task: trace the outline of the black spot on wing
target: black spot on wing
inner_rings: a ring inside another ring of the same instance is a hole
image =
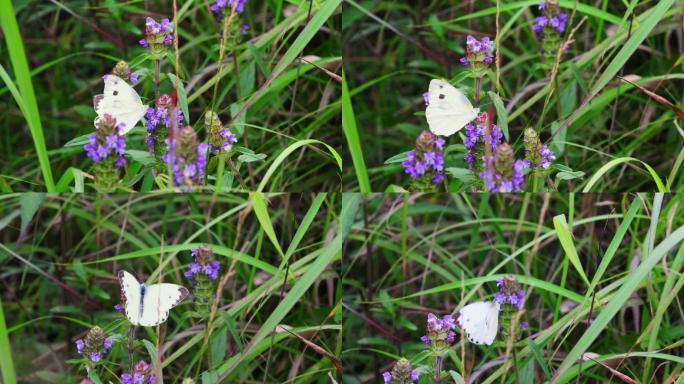
[[[116,96],[118,95],[118,91],[114,90],[116,91],[113,91],[113,95]]]
[[[439,97],[440,101],[441,100],[445,98],[445,95],[444,94],[440,94]]]

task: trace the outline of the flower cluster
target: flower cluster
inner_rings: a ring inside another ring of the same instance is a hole
[[[209,247],[201,247],[199,248],[195,248],[191,250],[191,254],[193,257],[194,261],[188,265],[188,269],[184,274],[184,276],[195,281],[197,274],[203,274],[211,280],[215,280],[218,278],[218,274],[220,267],[220,263],[216,260],[213,259],[213,253]]]
[[[104,332],[100,327],[96,326],[87,332],[85,339],[77,339],[75,342],[78,353],[87,356],[90,362],[95,363],[99,362],[107,351],[111,348],[113,342],[111,338],[106,337]]]
[[[126,162],[124,155],[126,146],[125,138],[120,132],[124,127],[123,123],[117,123],[115,118],[110,115],[106,114],[96,122],[96,133],[90,134],[88,143],[84,145],[84,149],[89,157],[96,163],[100,163],[109,158],[113,158],[115,167],[122,167]]]
[[[420,372],[416,369],[412,369],[411,363],[405,358],[401,358],[396,362],[391,371],[387,371],[383,373],[384,384],[412,384],[420,378]]]
[[[122,374],[121,379],[121,384],[155,384],[156,381],[155,376],[152,372],[151,368],[146,362],[141,360],[134,367],[133,372],[127,373]]]
[[[429,313],[427,317],[427,334],[421,337],[421,341],[430,347],[436,356],[443,356],[449,347],[454,343],[456,335],[454,331],[456,325],[452,315],[446,315],[441,319],[440,319],[432,313]]]
[[[217,14],[223,14],[225,9],[229,8],[238,13],[239,14],[243,14],[246,0],[215,0],[213,5],[211,7],[211,11]]]
[[[470,123],[465,126],[466,136],[464,142],[467,152],[464,157],[468,164],[472,167],[475,163],[477,159],[482,159],[485,152],[485,143],[489,142],[492,153],[500,143],[503,137],[503,134],[496,124],[491,124],[490,138],[487,138],[487,125],[489,122],[489,115],[485,112],[478,115],[478,117]]]
[[[541,144],[538,134],[533,128],[529,128],[524,131],[524,137],[525,155],[533,169],[548,169],[552,163],[556,158],[554,152],[549,149],[548,146]]]
[[[467,56],[461,58],[460,61],[463,65],[471,67],[472,75],[473,77],[480,78],[486,74],[487,66],[493,62],[494,54],[493,56],[494,47],[493,42],[485,35],[480,41],[468,34],[466,41],[466,46]]]
[[[96,132],[90,135],[88,139],[88,143],[84,145],[84,149],[88,157],[92,159],[95,163],[93,170],[96,188],[102,192],[113,192],[119,182],[119,168],[123,167],[126,163],[125,155],[126,145],[125,138],[121,132],[124,127],[123,123],[117,123],[115,118],[110,115],[106,114],[96,120]]]
[[[122,304],[119,303],[114,306],[115,311],[121,314],[125,314],[125,310]]]
[[[231,132],[228,127],[223,127],[218,115],[212,111],[208,111],[205,115],[205,126],[209,136],[209,143],[211,144],[212,152],[217,154],[221,152],[230,152],[237,140],[236,135]]]
[[[156,100],[154,108],[150,107],[147,108],[145,116],[146,121],[145,124],[148,134],[146,140],[149,151],[154,153],[159,159],[166,150],[165,146],[159,144],[164,142],[168,135],[168,130],[172,128],[173,124],[172,117],[174,113],[169,111],[175,111],[176,119],[175,124],[175,128],[181,127],[184,117],[180,108],[175,108],[172,97],[166,94],[161,96]]]
[[[183,187],[184,190],[192,190],[193,185],[200,185],[204,176],[207,163],[207,155],[210,145],[206,143],[202,143],[198,142],[196,133],[192,127],[188,125],[182,128],[178,133],[178,137],[173,140],[169,138],[165,140],[167,147],[167,152],[162,156],[162,160],[167,164],[173,175],[173,185],[176,187]]]
[[[146,37],[140,40],[139,42],[144,48],[149,48],[152,54],[158,59],[160,59],[164,52],[166,46],[172,45],[173,39],[173,25],[167,17],[158,22],[150,17],[146,17]]]
[[[533,29],[542,43],[542,56],[544,68],[549,72],[556,62],[556,55],[561,45],[561,37],[565,32],[568,19],[568,14],[560,12],[560,8],[558,0],[549,0],[540,2],[539,9],[544,13],[540,16],[537,16]]]
[[[430,184],[435,185],[441,183],[444,179],[444,155],[443,153],[445,141],[444,139],[433,134],[429,130],[425,130],[417,137],[415,149],[407,153],[408,159],[402,162],[405,172],[410,176],[413,181],[413,189],[420,191],[431,188]]]
[[[533,27],[533,30],[539,34],[543,35],[545,28],[549,27],[562,35],[565,31],[568,15],[559,11],[557,2],[550,1],[548,5],[546,1],[540,1],[539,8],[544,14],[536,17],[536,22]]]
[[[193,294],[197,317],[206,317],[210,310],[211,304],[213,301],[213,294],[215,286],[215,282],[218,278],[220,267],[220,263],[214,259],[213,251],[208,246],[200,246],[202,247],[192,249],[193,262],[188,265],[188,270],[184,273],[185,277],[191,280],[193,289]]]
[[[514,277],[507,276],[507,277],[500,279],[496,282],[499,292],[495,294],[495,300],[500,306],[499,320],[501,332],[501,336],[504,340],[508,337],[512,337],[518,340],[520,331],[528,330],[529,324],[526,320],[522,322],[516,327],[512,327],[513,320],[518,318],[519,312],[523,309],[522,307],[526,294]]]
[[[480,172],[479,176],[484,182],[489,192],[522,192],[525,180],[524,175],[524,170],[530,167],[530,162],[527,160],[516,160],[512,147],[507,143],[502,143],[497,148],[493,157],[486,164],[485,169]]]
[[[516,309],[520,309],[522,305],[525,295],[525,291],[519,287],[518,283],[513,277],[507,277],[502,279],[498,279],[496,283],[499,291],[495,296],[495,300],[501,305],[508,304],[512,305]]]

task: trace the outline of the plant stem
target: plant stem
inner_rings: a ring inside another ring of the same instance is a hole
[[[439,356],[441,357],[436,357],[435,364],[435,383],[438,384],[441,382],[441,373],[442,369],[443,357]]]
[[[216,181],[215,188],[216,192],[221,192],[222,188],[222,178],[224,170],[225,164],[225,154],[221,152],[218,157],[218,164],[216,174]]]
[[[154,84],[155,100],[159,98],[159,91],[160,85],[159,87],[160,81],[160,61],[159,59],[155,59],[154,76]]]

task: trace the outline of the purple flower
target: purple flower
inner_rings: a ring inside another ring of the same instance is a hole
[[[82,354],[84,350],[85,344],[83,340],[81,339],[77,339],[75,342],[77,348],[77,352],[80,354]]]
[[[229,6],[233,10],[239,14],[243,13],[246,0],[215,0],[214,4],[211,7],[212,12],[222,15],[224,10]]]
[[[249,26],[246,24],[242,24],[241,28],[240,29],[240,33],[243,35],[247,34],[248,30],[249,30]]]
[[[101,360],[101,355],[99,351],[95,351],[90,354],[90,358],[92,362],[97,362]]]
[[[419,379],[420,375],[420,373],[417,369],[413,369],[411,373],[411,380],[415,381]]]
[[[498,292],[500,293],[495,294],[495,300],[501,305],[505,304],[506,303],[508,299],[506,295],[502,292]]]
[[[132,85],[136,84],[138,81],[139,76],[136,72],[132,72],[129,77],[129,80],[131,84]]]
[[[424,343],[429,346],[431,344],[431,340],[430,340],[429,336],[425,335],[423,336],[421,336],[420,340]]]
[[[391,373],[386,371],[387,372],[383,372],[383,374],[384,384],[390,384],[392,380],[392,378]]]
[[[113,342],[111,338],[105,338],[103,342],[103,347],[107,350],[111,348]]]
[[[520,326],[521,330],[523,330],[524,331],[529,329],[529,325],[528,321],[524,321],[522,322],[521,322]]]
[[[549,168],[552,162],[552,161],[556,159],[554,152],[549,149],[547,145],[542,145],[540,149],[540,153],[541,157],[540,166],[545,169]]]
[[[544,26],[548,25],[549,21],[547,17],[543,16],[537,16],[536,18],[536,22],[533,26],[533,30],[536,32],[540,32],[542,31]]]
[[[119,312],[119,313],[123,314],[126,312],[121,304],[116,304],[114,307],[115,311]]]
[[[142,46],[148,48],[151,46],[156,50],[165,46],[170,45],[173,41],[173,25],[168,18],[164,18],[160,23],[148,16],[145,23],[146,29],[146,38],[139,41]]]
[[[470,64],[470,62],[467,57],[466,58],[465,56],[460,58],[460,63],[465,66],[469,66]]]
[[[405,173],[415,180],[427,175],[434,185],[442,182],[444,178],[443,174],[444,164],[444,160],[443,149],[445,142],[444,138],[438,137],[428,131],[423,131],[416,140],[416,146],[414,150],[407,152],[407,160],[402,162]]]
[[[424,102],[426,106],[428,106],[430,105],[429,96],[429,92],[424,92],[423,95]]]

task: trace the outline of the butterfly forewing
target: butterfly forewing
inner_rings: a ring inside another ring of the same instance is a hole
[[[429,104],[426,110],[426,116],[430,129],[434,134],[444,136],[450,136],[457,132],[471,121],[477,117],[479,110],[474,108],[466,96],[460,91],[445,81],[437,79],[433,79],[430,83],[429,90]]]
[[[189,293],[185,287],[179,285],[166,283],[151,285],[146,288],[143,303],[143,311],[140,320],[140,325],[145,326],[153,326],[165,322],[168,318],[170,309],[179,304]]]
[[[139,324],[141,305],[140,307],[141,287],[140,285],[134,276],[127,272],[122,270],[118,274],[122,291],[125,298],[125,307],[124,307],[126,316],[131,323],[135,325]]]
[[[476,344],[482,344],[491,345],[498,331],[498,322],[499,306],[497,302],[482,301],[470,304],[461,309],[457,320],[458,324],[464,331],[469,341]]]
[[[95,96],[94,103],[95,111],[100,119],[105,113],[113,116],[119,122],[123,122],[125,125],[121,132],[124,134],[131,130],[144,115],[146,108],[136,91],[127,82],[115,75],[107,75],[105,79],[104,94]],[[97,123],[98,119],[94,121]]]

